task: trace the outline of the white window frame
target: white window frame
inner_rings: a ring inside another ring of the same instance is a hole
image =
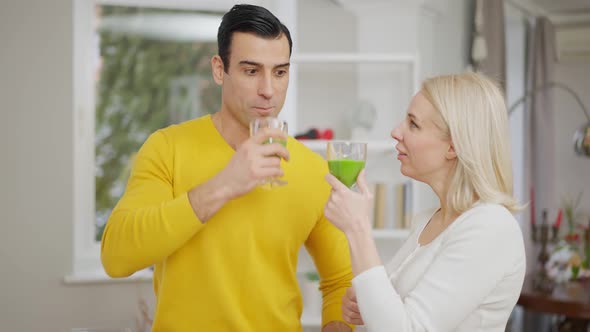
[[[96,100],[95,91],[95,72],[97,57],[93,52],[96,47],[96,42],[94,31],[96,23],[95,16],[95,5],[109,5],[134,6],[217,11],[226,11],[235,4],[243,2],[238,0],[74,0],[73,33],[74,44],[73,55],[73,106],[73,137],[74,155],[73,246],[74,252],[71,272],[64,280],[69,283],[104,281],[109,279],[102,266],[100,259],[100,243],[95,241],[95,105]],[[285,7],[284,0],[259,0],[248,2],[261,5],[273,10],[278,6],[285,11],[290,7]],[[149,275],[138,273],[140,278],[149,279]],[[296,0],[286,0],[290,3]]]

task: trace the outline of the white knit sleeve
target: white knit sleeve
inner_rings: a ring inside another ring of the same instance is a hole
[[[391,283],[383,266],[374,267],[356,276],[352,281],[356,292],[357,300],[365,325],[371,332],[394,331],[452,331],[492,292],[497,284],[512,268],[517,260],[524,260],[523,253],[522,235],[516,222],[508,212],[504,214],[496,210],[474,213],[452,230],[439,249],[437,256],[424,274],[415,276],[420,279],[415,288],[402,300]]]

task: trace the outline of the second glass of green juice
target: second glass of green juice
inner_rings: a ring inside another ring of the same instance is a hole
[[[340,181],[349,188],[353,188],[356,183],[357,178],[361,170],[365,167],[367,152],[367,143],[363,142],[341,141],[329,141],[327,144],[327,151],[326,155],[330,173],[336,177]]]

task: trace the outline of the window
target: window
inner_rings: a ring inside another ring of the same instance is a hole
[[[216,29],[221,19],[220,15],[198,13],[194,11],[112,6],[97,6],[97,34],[100,63],[97,73],[95,120],[95,181],[96,241],[100,241],[106,222],[112,210],[124,191],[134,155],[149,134],[163,127],[217,111],[220,106],[220,90],[210,75],[210,59],[217,52]]]
[[[230,1],[208,1],[204,0],[182,1],[124,0],[79,0],[74,2],[74,147],[75,151],[74,164],[74,260],[73,277],[67,278],[74,281],[105,276],[99,261],[101,235],[110,212],[124,191],[134,155],[148,136],[156,129],[219,110],[221,90],[213,81],[210,71],[210,57],[217,53],[216,35],[222,14],[234,4]]]

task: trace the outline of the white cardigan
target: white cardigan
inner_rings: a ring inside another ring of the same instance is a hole
[[[378,266],[365,271],[354,278],[352,282],[356,292],[358,305],[367,330],[372,332],[393,331],[466,331],[473,332],[504,331],[508,319],[522,288],[526,267],[523,237],[518,223],[509,211],[501,205],[479,203],[460,216],[436,238],[429,244],[420,247],[418,240],[420,234],[436,210],[431,210],[416,216],[413,223],[413,229],[409,237],[387,266]]]

